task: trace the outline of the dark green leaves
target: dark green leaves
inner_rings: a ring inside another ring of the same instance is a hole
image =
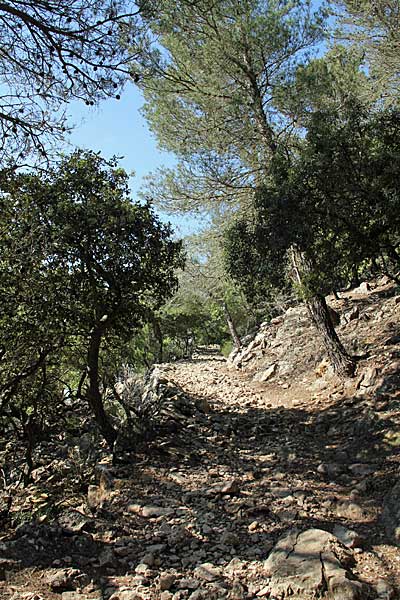
[[[115,161],[108,162],[93,152],[76,152],[45,176],[1,172],[0,273],[0,301],[3,309],[0,318],[0,346],[3,350],[0,362],[0,409],[5,410],[10,402],[26,406],[33,402],[33,397],[43,399],[45,388],[57,379],[62,380],[67,370],[74,381],[79,380],[75,372],[85,372],[88,344],[93,332],[100,332],[110,351],[131,339],[138,327],[146,320],[149,310],[156,310],[176,288],[175,268],[182,265],[181,244],[172,239],[170,228],[157,219],[150,206],[132,202],[128,196],[126,172],[119,169]],[[45,381],[40,373],[44,365],[48,366]],[[59,389],[57,399],[61,401],[64,393]],[[37,376],[40,384],[38,389],[35,383]],[[26,390],[25,381],[31,382]]]

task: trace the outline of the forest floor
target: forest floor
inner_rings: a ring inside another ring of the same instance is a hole
[[[96,488],[100,496],[88,501],[86,492],[89,482],[71,468],[68,477],[60,476],[63,459],[51,457],[37,470],[35,483],[17,494],[13,521],[0,534],[0,600],[87,600],[96,599],[129,600],[273,599],[264,563],[279,538],[295,527],[301,531],[317,529],[351,536],[352,575],[367,586],[359,598],[397,598],[400,587],[400,548],[391,542],[381,518],[386,496],[398,480],[400,456],[400,412],[399,385],[386,387],[385,394],[360,393],[360,377],[348,385],[331,376],[321,384],[313,368],[297,379],[288,375],[284,382],[255,382],[252,373],[231,368],[215,349],[202,349],[190,360],[160,365],[163,376],[179,388],[190,406],[195,406],[164,440],[136,453],[131,463],[115,466],[104,463],[113,480]],[[399,323],[392,317],[379,322],[382,353],[389,333],[386,323]],[[384,368],[386,357],[378,352],[363,366]],[[45,510],[53,494],[57,499],[55,512]],[[391,364],[396,358],[398,341],[393,338]],[[28,518],[28,509],[37,507],[35,519]],[[366,331],[371,329],[371,323],[365,322]]]

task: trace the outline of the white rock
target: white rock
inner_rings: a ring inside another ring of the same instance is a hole
[[[220,569],[211,563],[204,563],[195,568],[194,573],[195,577],[210,582],[214,581],[219,578],[221,573]]]
[[[355,548],[359,546],[361,542],[361,538],[356,532],[345,527],[341,525],[335,525],[333,533],[346,547],[351,548]]]
[[[253,378],[254,381],[265,382],[271,379],[275,374],[277,370],[277,364],[275,363],[271,365],[267,368],[267,369],[256,374]]]
[[[161,507],[157,506],[145,506],[141,508],[140,514],[145,518],[157,518],[163,516],[170,516],[174,514],[174,510],[170,508]]]

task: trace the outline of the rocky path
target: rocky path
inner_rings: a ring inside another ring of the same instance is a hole
[[[56,520],[26,522],[0,542],[0,598],[6,600],[89,600],[93,599],[122,600],[241,600],[330,597],[338,600],[398,597],[396,590],[400,589],[400,551],[390,540],[381,518],[384,498],[397,479],[399,455],[382,446],[376,420],[388,418],[389,406],[372,409],[368,401],[338,393],[313,403],[304,386],[291,385],[289,389],[250,381],[245,374],[227,368],[226,361],[217,354],[202,352],[191,360],[162,366],[162,377],[179,388],[184,399],[181,416],[161,442],[155,443],[125,466],[106,466],[110,481],[91,488],[95,498],[74,497],[64,504]]]

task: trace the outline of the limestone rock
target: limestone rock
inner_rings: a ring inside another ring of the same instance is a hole
[[[199,587],[199,583],[197,579],[191,578],[184,578],[179,580],[177,587],[182,590],[195,590]]]
[[[364,596],[363,587],[359,582],[349,579],[348,567],[351,561],[351,554],[334,535],[320,529],[310,529],[301,533],[297,530],[293,530],[279,541],[270,554],[265,564],[265,574],[271,578],[268,587],[269,592],[272,597],[284,598],[288,597],[309,600],[322,597],[327,592],[333,600],[361,600]]]
[[[159,583],[159,587],[160,591],[169,591],[174,584],[176,580],[176,576],[174,574],[170,573],[164,573],[160,575]]]
[[[317,366],[315,369],[315,375],[318,377],[323,377],[326,373],[330,367],[330,363],[328,359],[324,358]]]
[[[371,291],[371,288],[368,282],[362,282],[359,287],[353,289],[352,292],[355,294],[363,294],[367,293]]]
[[[234,532],[226,530],[222,534],[220,539],[220,543],[227,546],[236,546],[239,544],[240,540],[238,535]]]
[[[376,590],[380,599],[383,600],[394,600],[396,597],[396,593],[395,591],[389,583],[382,579],[377,582],[376,586]]]
[[[102,567],[114,567],[115,565],[115,557],[113,552],[112,549],[104,549],[100,554],[98,558],[99,566]]]
[[[195,591],[190,595],[188,600],[207,600],[209,597],[208,591],[199,589]]]
[[[87,576],[77,569],[70,568],[68,569],[62,569],[55,572],[51,574],[47,580],[50,588],[54,592],[60,593],[63,591],[74,590],[78,587],[82,587],[88,583],[88,579]]]
[[[360,521],[364,520],[367,516],[366,512],[360,505],[355,502],[345,500],[337,504],[336,511],[337,515],[344,518],[356,521]]]
[[[146,553],[141,560],[141,562],[149,567],[153,567],[155,563],[155,558],[153,554],[149,552],[150,553]]]
[[[359,547],[362,542],[362,538],[354,531],[340,525],[335,525],[333,533],[346,547],[351,548]]]
[[[99,486],[93,485],[89,485],[87,495],[87,503],[89,508],[95,510],[93,509],[101,508],[104,502],[105,497],[104,490]]]
[[[132,590],[121,590],[123,591],[118,591],[112,594],[109,598],[109,600],[143,600],[142,596],[136,592]]]
[[[211,563],[204,563],[195,568],[194,572],[194,576],[205,581],[210,582],[214,581],[219,578],[221,573],[219,568]]]
[[[254,381],[265,382],[271,379],[275,374],[277,370],[277,364],[275,363],[271,365],[266,369],[256,374],[253,378]]]
[[[349,470],[354,474],[352,475],[363,477],[367,476],[375,472],[376,468],[374,465],[363,463],[354,463],[349,466]]]
[[[317,468],[317,472],[323,475],[328,479],[334,479],[339,476],[344,472],[344,468],[341,464],[335,463],[321,463]]]
[[[139,563],[135,568],[135,573],[138,575],[143,575],[147,574],[150,570],[149,566],[147,564],[143,563]]]
[[[94,520],[87,517],[78,510],[69,510],[62,513],[58,518],[58,522],[64,531],[73,534],[79,534],[85,531],[89,531],[93,529],[94,524]]]
[[[157,518],[163,516],[170,516],[174,513],[174,509],[157,506],[145,506],[141,508],[141,515],[145,518]]]
[[[48,582],[49,586],[52,591],[59,592],[70,589],[71,582],[71,578],[66,570],[60,570],[53,574],[49,577]]]
[[[358,383],[358,387],[364,388],[373,386],[376,382],[378,372],[377,368],[372,366],[365,370],[363,374],[361,376]]]
[[[222,483],[215,484],[208,492],[211,496],[212,494],[235,495],[240,493],[240,488],[239,481],[235,479],[229,480]]]

